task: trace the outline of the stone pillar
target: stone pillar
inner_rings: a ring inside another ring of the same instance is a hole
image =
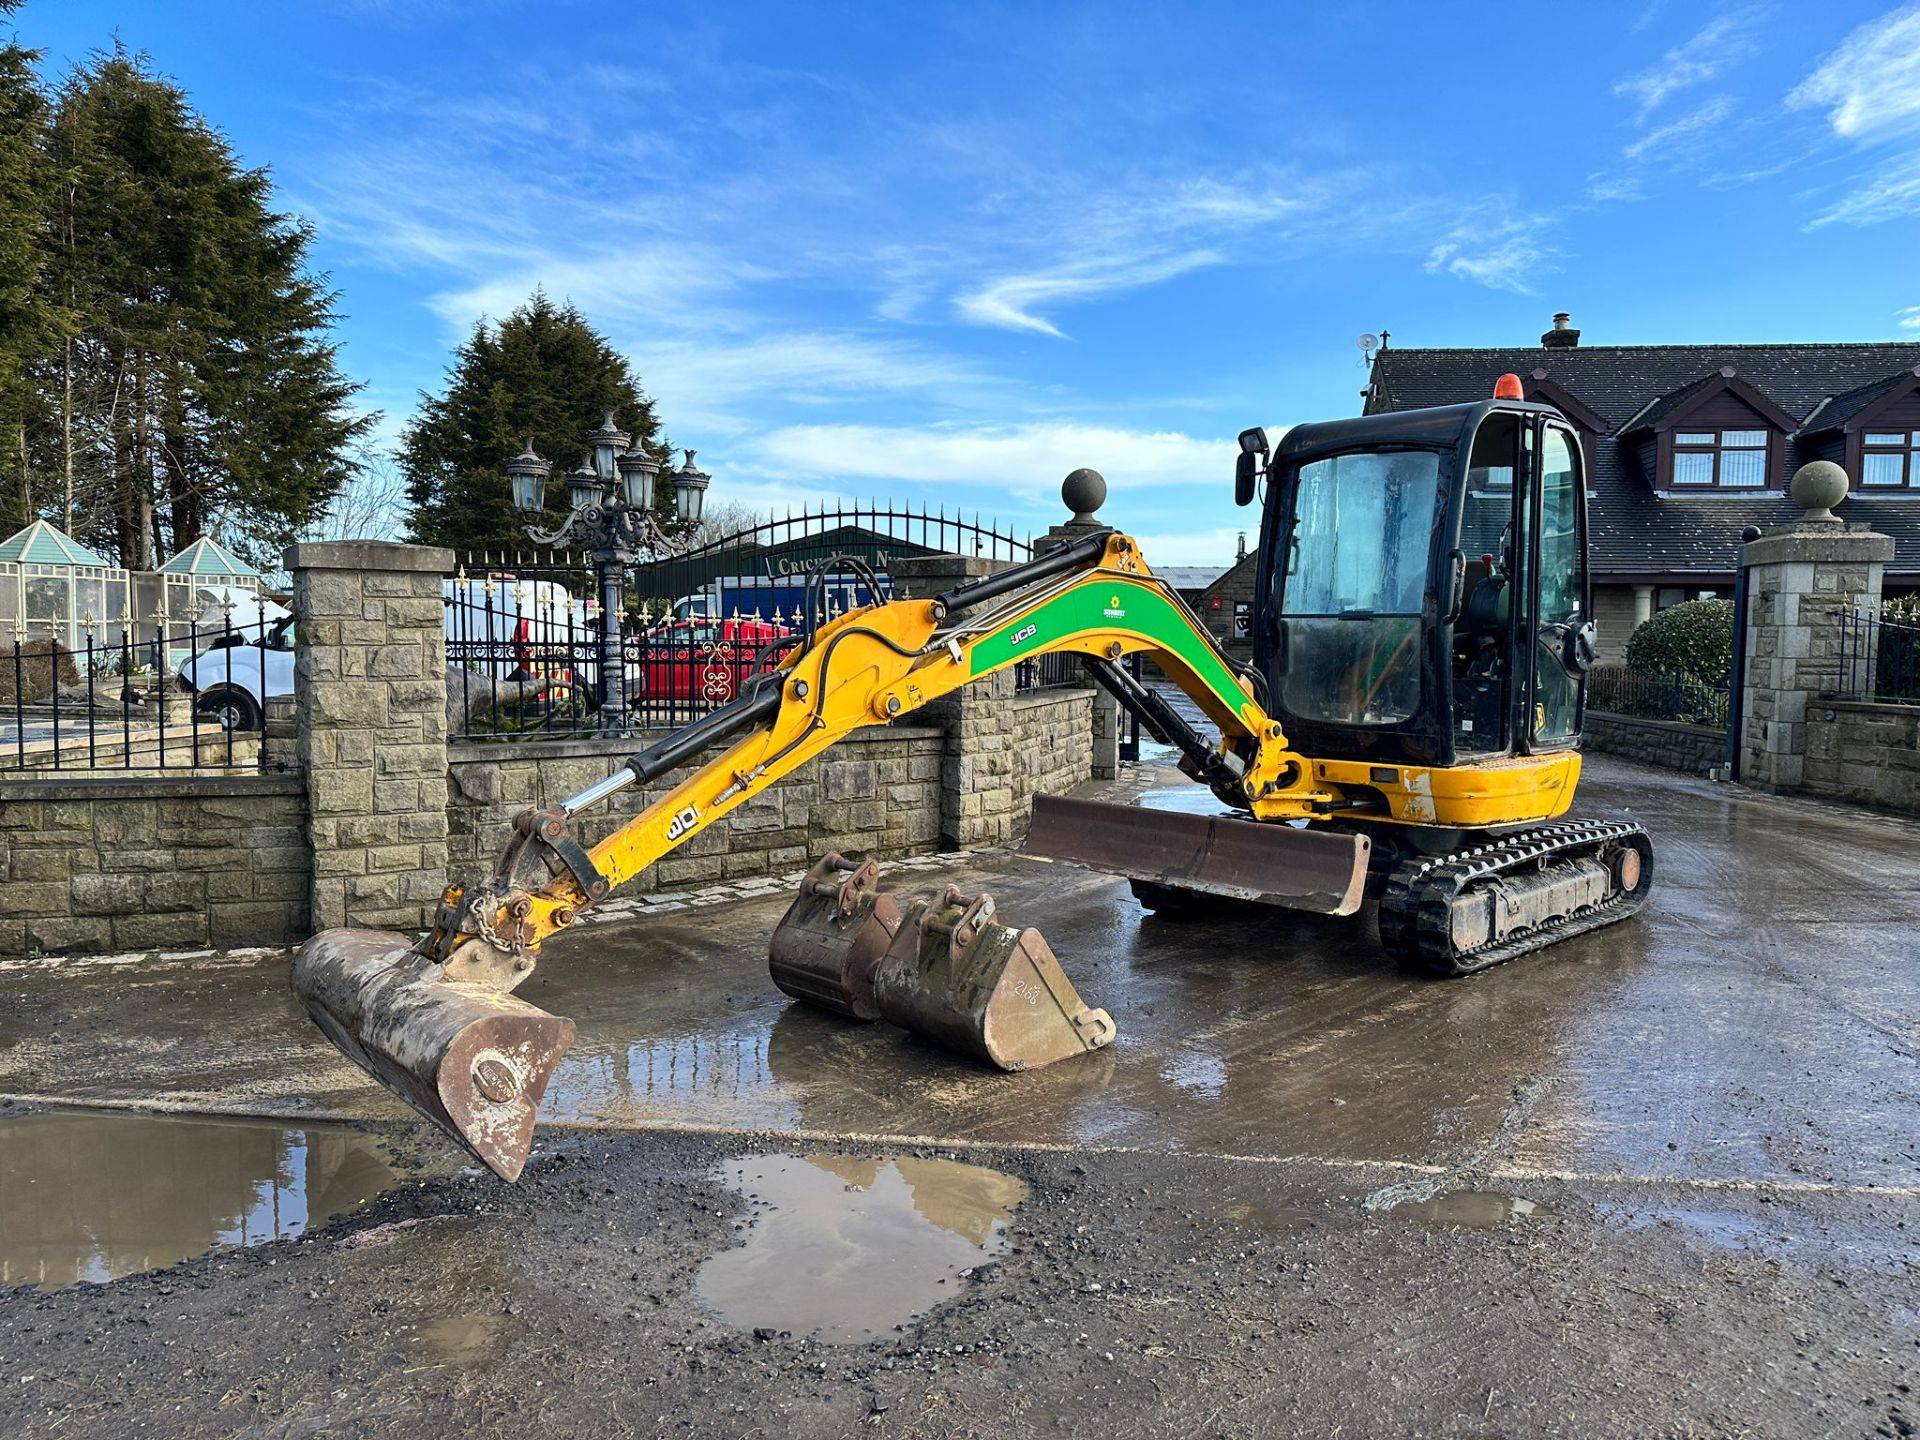
[[[447,719],[442,577],[454,567],[451,550],[383,542],[351,541],[293,545],[283,555],[293,579],[296,626],[295,699],[296,754],[308,788],[309,834],[313,851],[312,922],[315,929],[346,925],[418,931],[430,923],[447,880]]]
[[[969,684],[915,713],[930,722],[943,725],[946,733],[941,782],[941,841],[943,848],[956,849],[1003,842],[1013,835],[1015,790],[1011,772],[1016,758],[1009,738],[1013,729],[1014,674],[1011,668]],[[895,596],[929,598],[963,582],[1005,570],[1012,563],[979,556],[933,555],[892,561],[889,568]]]
[[[1885,566],[1893,559],[1894,541],[1863,524],[1846,523],[1830,511],[1846,494],[1846,473],[1830,462],[1812,462],[1794,475],[1792,496],[1808,513],[1801,520],[1774,527],[1743,546],[1749,596],[1740,779],[1757,788],[1781,792],[1802,784],[1807,741],[1806,707],[1810,698],[1851,688],[1843,666],[1842,618],[1856,609],[1878,614]]]
[[[1036,553],[1071,542],[1092,531],[1107,528],[1093,516],[1107,496],[1106,481],[1097,471],[1084,468],[1071,472],[1062,484],[1062,497],[1073,516],[1068,522],[1049,528],[1036,547]],[[1088,677],[1080,682],[1093,692],[1093,738],[1092,779],[1110,780],[1118,777],[1121,716],[1119,702]]]

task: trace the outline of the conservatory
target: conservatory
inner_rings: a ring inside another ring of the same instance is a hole
[[[85,649],[90,631],[94,645],[118,645],[129,602],[129,574],[43,519],[35,521],[0,544],[0,642],[51,637],[71,650]]]

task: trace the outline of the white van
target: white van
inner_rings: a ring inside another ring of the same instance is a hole
[[[551,667],[568,642],[568,592],[556,582],[495,575],[489,598],[486,579],[443,580],[444,628],[449,666],[504,680],[524,679]],[[195,710],[227,730],[260,730],[266,698],[293,693],[294,623],[290,616],[260,627],[234,628],[225,644],[206,648],[185,661],[177,671],[178,686],[196,697]],[[571,616],[573,642],[585,647],[593,623],[577,600]]]

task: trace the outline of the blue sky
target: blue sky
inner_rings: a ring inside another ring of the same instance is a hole
[[[343,360],[395,434],[476,317],[506,313],[537,285],[576,302],[630,357],[679,444],[697,446],[720,499],[763,505],[882,493],[957,505],[1037,528],[1058,518],[1058,479],[1077,464],[1099,467],[1114,487],[1104,517],[1141,535],[1162,563],[1227,560],[1247,516],[1230,505],[1232,438],[1239,429],[1353,413],[1365,375],[1355,337],[1385,328],[1407,345],[1528,344],[1565,308],[1591,343],[1920,338],[1920,4],[1269,5],[799,5],[382,0],[125,3],[29,0],[14,25],[58,69],[117,37],[183,84],[249,163],[271,167],[281,203],[316,226],[315,258],[341,292]]]

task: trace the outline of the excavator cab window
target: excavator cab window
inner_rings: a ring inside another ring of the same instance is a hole
[[[1494,413],[1479,426],[1471,448],[1459,531],[1463,595],[1454,625],[1452,655],[1452,719],[1456,752],[1505,753],[1510,745],[1508,718],[1511,708],[1512,608],[1516,561],[1516,501],[1526,490],[1521,454],[1522,417],[1509,413]]]
[[[1428,589],[1430,546],[1439,491],[1440,456],[1430,450],[1363,452],[1329,456],[1301,466],[1292,488],[1294,499],[1278,620],[1284,657],[1279,698],[1285,711],[1319,722],[1351,726],[1394,725],[1412,719],[1422,706],[1422,617]]]

